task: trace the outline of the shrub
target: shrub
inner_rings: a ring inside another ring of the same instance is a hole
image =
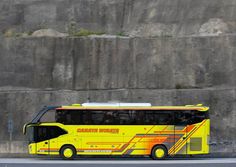
[[[102,32],[96,32],[85,29],[79,29],[81,30],[77,32],[73,32],[75,33],[71,35],[74,36],[82,36],[97,35],[101,35],[106,33]]]

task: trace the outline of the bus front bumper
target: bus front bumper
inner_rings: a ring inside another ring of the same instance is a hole
[[[36,145],[35,143],[32,143],[28,145],[28,150],[29,154],[37,154]]]

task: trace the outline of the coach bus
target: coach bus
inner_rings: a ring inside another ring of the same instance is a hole
[[[154,159],[163,159],[169,156],[178,155],[209,154],[210,120],[208,114],[209,107],[198,105],[174,106],[153,106],[149,103],[84,103],[82,104],[75,104],[68,106],[56,106],[44,107],[34,118],[30,123],[24,125],[23,132],[27,137],[29,144],[28,146],[29,154],[48,155],[59,155],[64,159],[73,159],[77,155],[147,155]]]

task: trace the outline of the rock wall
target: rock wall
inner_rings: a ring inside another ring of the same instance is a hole
[[[84,90],[89,89],[120,89],[124,88],[149,89],[186,89],[193,88],[197,89],[211,87],[234,87],[236,83],[236,70],[235,65],[236,61],[235,52],[235,46],[236,41],[235,36],[207,37],[196,37],[174,38],[169,37],[149,38],[132,38],[111,36],[109,37],[56,38],[2,38],[0,42],[1,55],[0,60],[1,66],[0,87],[21,87],[43,89],[51,88],[56,89]]]
[[[229,152],[235,155],[236,149],[236,133],[234,133],[236,129],[236,90],[235,86],[236,78],[235,74],[236,70],[235,66],[236,60],[235,56],[236,50],[235,44],[236,40],[236,36],[222,36],[218,37],[190,37],[178,38],[166,37],[150,38],[104,37],[58,38],[1,38],[0,47],[1,54],[0,59],[0,116],[2,120],[0,124],[1,129],[0,134],[0,148],[4,148],[10,137],[8,130],[8,121],[13,119],[13,130],[12,143],[5,149],[0,149],[2,153],[11,152],[24,152],[26,148],[22,146],[25,140],[22,134],[22,128],[23,124],[30,120],[33,114],[39,110],[43,105],[64,105],[74,103],[80,103],[88,100],[101,102],[108,101],[139,102],[150,102],[154,105],[179,105],[203,103],[210,106],[211,126],[211,148],[213,153]]]
[[[0,5],[0,31],[4,32],[10,29],[14,29],[21,32],[27,32],[45,28],[52,28],[60,31],[67,32],[72,23],[76,23],[77,28],[83,28],[91,30],[114,34],[125,32],[130,35],[137,36],[161,36],[165,35],[174,36],[197,35],[202,35],[220,33],[234,33],[236,30],[236,11],[235,13],[236,4],[236,0],[197,0],[147,0],[64,0],[1,0]]]
[[[235,34],[236,26],[236,0],[147,0],[20,0],[1,0],[0,5],[0,126],[0,153],[25,153],[27,149],[25,139],[22,133],[22,126],[31,119],[33,115],[44,105],[63,105],[93,101],[101,102],[108,101],[137,102],[150,102],[154,105],[180,105],[201,103],[210,106],[211,128],[211,152],[236,156],[236,56],[236,38]],[[68,32],[74,24],[77,30],[83,28],[93,31],[116,35],[91,36],[87,37],[42,37],[38,38],[32,37],[3,37],[9,30],[24,33],[31,32],[43,28],[51,28],[63,32]],[[11,127],[13,131],[11,136]]]

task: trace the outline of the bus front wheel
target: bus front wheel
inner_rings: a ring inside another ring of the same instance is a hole
[[[153,147],[151,154],[152,159],[158,160],[163,159],[165,159],[167,157],[168,153],[168,152],[165,146],[161,145],[157,145]]]
[[[67,145],[63,146],[60,150],[60,157],[64,159],[69,160],[74,159],[75,155],[76,155],[76,151],[74,147],[70,145]]]

